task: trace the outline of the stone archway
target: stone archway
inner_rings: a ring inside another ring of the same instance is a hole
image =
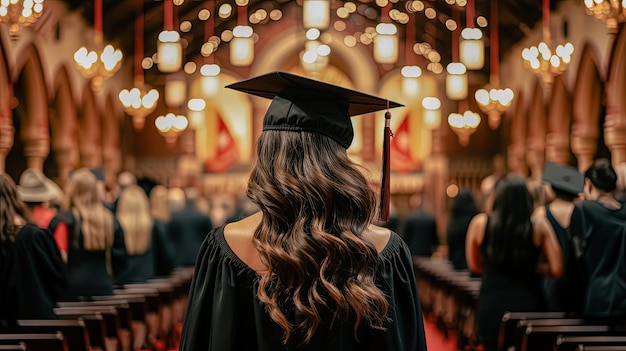
[[[578,169],[582,171],[586,170],[592,163],[597,150],[597,143],[600,132],[599,120],[602,106],[603,82],[597,64],[596,55],[591,44],[587,43],[583,46],[573,94],[572,113],[573,119],[571,133],[571,147],[572,151],[576,156],[578,163]]]
[[[562,75],[555,78],[552,87],[552,93],[550,103],[548,107],[548,116],[545,152],[545,159],[548,161],[563,164],[569,164],[570,160],[570,132],[572,115],[570,94],[566,85],[564,77]]]
[[[80,111],[78,115],[78,141],[80,153],[80,162],[82,167],[93,168],[101,166],[102,162],[101,151],[101,145],[100,116],[95,94],[93,90],[91,81],[87,81],[83,89],[83,97]]]
[[[526,108],[525,108],[523,92],[519,91],[515,97],[514,107],[510,122],[509,143],[507,152],[508,168],[510,172],[526,177],[527,173],[525,158],[526,147],[527,119]]]
[[[109,93],[105,100],[105,104],[103,114],[99,115],[101,119],[102,163],[104,170],[105,183],[109,189],[115,186],[117,175],[121,168],[120,139],[121,122],[120,117],[117,113],[115,106],[115,97]]]
[[[0,174],[4,173],[5,169],[5,159],[13,145],[14,131],[11,114],[11,102],[13,95],[13,88],[11,84],[11,78],[8,58],[6,50],[9,46],[5,44],[4,36],[0,36]]]
[[[54,156],[54,167],[56,167],[56,180],[61,186],[65,185],[70,171],[77,166],[79,159],[77,135],[78,108],[73,97],[74,93],[71,84],[67,67],[64,65],[60,67],[55,76],[54,83],[54,93],[51,104],[50,117],[51,143],[51,152]],[[48,176],[54,177],[53,173]]]
[[[49,144],[50,140],[48,122],[48,94],[39,53],[35,45],[31,44],[26,46],[18,57],[17,68],[17,77],[14,81],[14,95],[16,99],[13,111],[13,120],[16,132],[16,136],[13,147],[7,156],[7,173],[17,179],[26,168],[34,168],[43,170],[44,161],[49,152]]]
[[[604,127],[604,132],[605,142],[611,153],[611,157],[613,165],[617,165],[626,162],[626,60],[626,29],[623,25],[614,43],[607,76],[606,89],[606,117]]]
[[[527,112],[527,131],[526,146],[527,150],[526,155],[526,161],[530,169],[530,176],[536,179],[540,179],[542,174],[545,158],[546,134],[547,127],[546,118],[546,110],[544,102],[544,90],[539,78],[535,78],[534,86],[531,95]]]

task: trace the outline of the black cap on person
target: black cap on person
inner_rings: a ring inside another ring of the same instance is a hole
[[[546,162],[544,168],[542,180],[550,183],[554,189],[575,195],[583,192],[585,179],[583,174],[579,172],[576,168],[551,162]]]

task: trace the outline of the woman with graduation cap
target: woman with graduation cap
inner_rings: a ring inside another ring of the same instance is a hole
[[[214,229],[203,243],[196,265],[179,350],[378,350],[425,350],[426,346],[420,305],[415,282],[410,252],[399,236],[387,229],[375,226],[376,198],[358,165],[351,161],[346,152],[352,141],[353,133],[350,117],[401,105],[377,97],[283,72],[274,72],[227,86],[233,89],[271,99],[257,148],[257,159],[249,179],[247,195],[262,211],[239,221]],[[383,171],[383,191],[389,181]],[[382,218],[386,216],[384,200]]]

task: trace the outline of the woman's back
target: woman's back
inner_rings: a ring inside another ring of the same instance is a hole
[[[400,237],[383,228],[372,226],[365,236],[378,250],[381,264],[375,277],[375,282],[389,298],[392,309],[389,313],[390,320],[385,323],[386,331],[371,328],[362,322],[355,333],[356,316],[352,313],[335,321],[331,326],[331,316],[328,311],[322,313],[321,323],[311,340],[305,345],[298,345],[303,336],[302,330],[296,329],[288,343],[284,344],[284,333],[280,326],[272,320],[266,309],[256,295],[258,284],[258,274],[263,271],[264,267],[252,243],[253,230],[261,217],[259,213],[239,221],[217,228],[208,235],[200,250],[195,275],[204,279],[195,279],[190,291],[188,306],[181,343],[181,350],[272,350],[327,350],[331,351],[358,350],[415,350],[426,349],[420,307],[416,302],[417,292],[415,284],[401,284],[414,279],[410,252]],[[290,299],[281,304],[287,319],[297,322],[303,318]]]
[[[14,242],[10,243],[0,256],[0,316],[0,320],[35,319],[55,319],[53,309],[65,293],[67,278],[67,273],[56,246],[49,233],[30,224],[26,224],[17,234]]]

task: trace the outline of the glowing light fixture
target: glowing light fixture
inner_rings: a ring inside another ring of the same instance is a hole
[[[36,22],[43,12],[43,8],[44,0],[4,0],[0,2],[0,23],[7,23],[9,26],[9,31],[12,36],[18,33],[22,27],[26,27]]]
[[[514,92],[511,88],[501,89],[492,88],[488,90],[484,89],[478,89],[475,93],[475,98],[481,110],[488,115],[488,123],[491,129],[495,130],[499,126],[501,114],[510,106],[514,97]]]
[[[233,66],[248,66],[254,61],[254,50],[253,29],[247,23],[247,6],[238,6],[238,20],[239,24],[232,30],[233,37],[230,43],[230,61]]]
[[[123,106],[124,110],[132,119],[133,126],[137,131],[141,131],[145,124],[145,119],[156,107],[159,97],[159,92],[155,89],[149,89],[145,86],[142,62],[144,54],[143,35],[144,18],[143,15],[143,0],[136,0],[136,10],[137,14],[135,18],[135,44],[134,67],[134,87],[130,89],[124,89],[119,92],[119,99]]]
[[[100,90],[105,79],[109,78],[119,70],[123,56],[122,52],[118,49],[116,49],[110,44],[105,46],[103,43],[102,24],[102,0],[94,0],[94,40],[90,47],[83,46],[76,51],[74,55],[74,59],[76,66],[86,79],[92,79],[92,85],[95,90]],[[8,0],[2,0],[3,3]]]
[[[480,115],[476,113],[469,110],[466,110],[463,114],[455,113],[451,113],[448,117],[448,123],[450,127],[457,135],[459,142],[462,146],[466,146],[469,144],[470,136],[475,132],[481,121]]]
[[[182,74],[171,74],[166,77],[165,82],[165,101],[168,107],[179,107],[183,105],[187,97],[187,84],[186,77]]]
[[[328,28],[330,23],[330,0],[302,0],[303,12],[303,24],[305,29],[315,28],[320,30],[324,30]]]
[[[164,30],[159,34],[157,44],[157,54],[158,58],[157,67],[159,71],[166,73],[178,72],[182,66],[182,45],[180,35],[178,32],[173,29],[173,4],[172,0],[164,0]]]
[[[468,94],[468,84],[467,71],[465,66],[461,63],[457,62],[449,63],[446,68],[447,72],[446,81],[446,93],[447,97],[453,100],[461,100],[466,98]]]
[[[551,84],[556,76],[561,75],[567,68],[571,62],[572,57],[574,50],[574,46],[570,43],[560,44],[555,49],[551,49],[550,26],[549,14],[550,16],[549,0],[543,0],[542,8],[543,34],[543,41],[536,46],[532,46],[528,48],[523,49],[522,54],[525,66],[539,76],[540,76],[544,83]]]
[[[217,94],[217,93],[221,87],[219,77],[221,70],[220,66],[216,64],[205,64],[200,68],[200,73],[202,77],[201,86],[203,94],[207,97],[211,97]]]
[[[618,24],[626,20],[626,0],[584,0],[584,5],[585,5],[587,14],[594,16],[597,19],[605,23],[609,32],[613,34],[617,32]]]
[[[420,83],[419,78],[422,74],[421,68],[417,66],[405,66],[401,68],[402,81],[402,85],[403,91],[406,96],[417,96],[419,93]]]
[[[391,64],[396,62],[398,58],[398,32],[396,26],[391,23],[379,23],[376,27],[376,35],[374,38],[374,58],[376,62],[383,64]]]
[[[459,47],[460,53],[460,61],[465,65],[468,70],[480,70],[484,65],[484,44],[482,38],[482,33],[480,29],[476,28],[466,28],[462,30]]]
[[[155,121],[155,125],[159,133],[165,138],[166,142],[171,144],[175,143],[178,138],[180,134],[186,130],[189,124],[187,118],[183,115],[176,115],[173,113],[168,113],[164,116],[157,117]]]
[[[422,100],[423,114],[423,122],[425,127],[431,130],[437,129],[441,123],[441,101],[436,97],[426,97]]]

